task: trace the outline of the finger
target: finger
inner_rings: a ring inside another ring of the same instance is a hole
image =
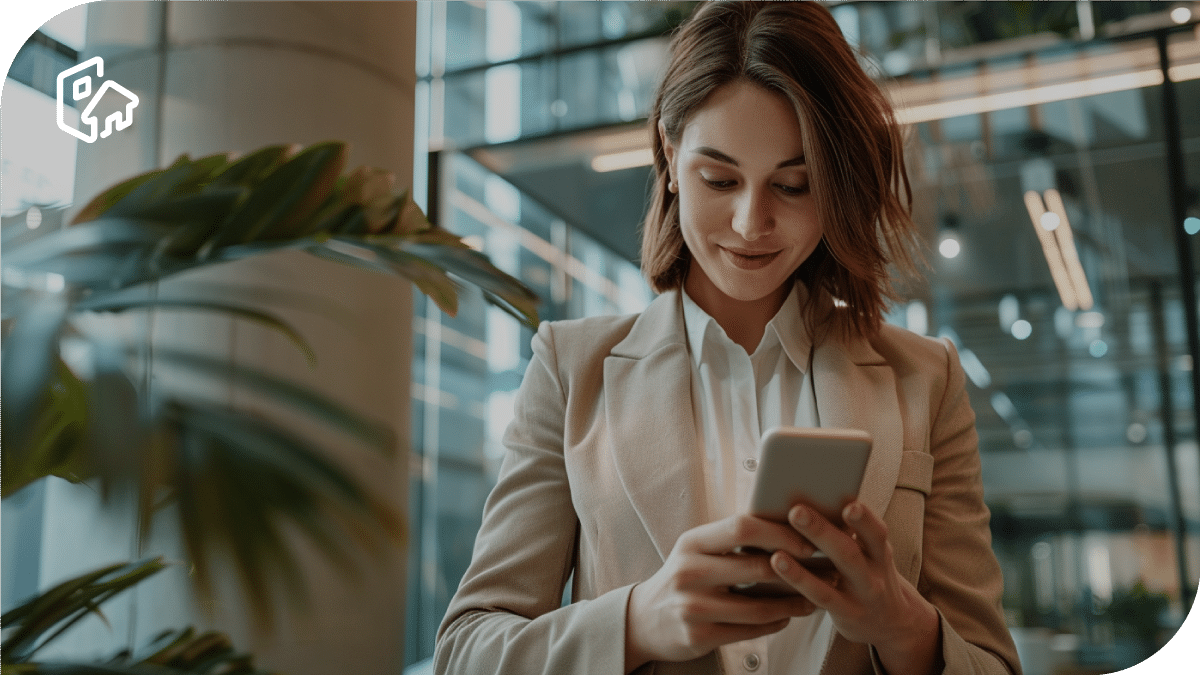
[[[713,634],[708,641],[711,645],[721,645],[753,639],[776,633],[782,630],[788,625],[790,619],[784,619],[774,622],[756,625],[746,624],[714,624],[709,628]]]
[[[798,595],[779,598],[756,598],[729,593],[695,601],[687,613],[688,620],[725,624],[740,624],[755,625],[777,621],[799,616],[806,616],[815,611],[816,606],[806,598]]]
[[[681,537],[681,543],[692,550],[712,555],[726,554],[740,547],[753,547],[768,551],[783,550],[796,557],[801,558],[811,555],[815,547],[792,527],[743,514],[727,518],[695,528]]]
[[[776,582],[780,580],[769,562],[769,553],[765,552],[759,554],[731,554],[727,555],[689,554],[680,559],[680,566],[674,575],[676,588],[684,591],[707,590],[713,588],[726,588],[733,585],[767,582]]]
[[[885,523],[870,509],[860,502],[854,501],[847,505],[843,510],[842,514],[843,518],[852,531],[857,534],[857,539],[868,557],[874,561],[891,563],[891,549],[887,536],[887,528]]]
[[[771,564],[779,576],[799,592],[814,606],[837,614],[845,605],[846,601],[838,589],[816,574],[809,570],[785,553],[780,551],[771,556]],[[826,577],[836,585],[838,577],[835,573]]]
[[[836,527],[818,512],[804,505],[796,505],[789,511],[789,520],[799,533],[808,539],[819,550],[823,552],[842,574],[852,581],[861,581],[869,573],[864,555],[859,545],[850,535]]]

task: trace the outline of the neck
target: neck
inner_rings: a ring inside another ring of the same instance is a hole
[[[749,353],[753,353],[762,339],[766,326],[777,313],[791,290],[791,282],[785,283],[768,295],[756,300],[738,300],[724,293],[711,282],[699,267],[694,265],[685,281],[685,289],[691,299],[715,320],[729,338]]]

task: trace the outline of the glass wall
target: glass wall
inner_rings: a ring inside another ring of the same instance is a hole
[[[513,415],[514,397],[531,355],[532,332],[501,310],[486,303],[480,293],[463,293],[456,318],[448,316],[423,296],[416,297],[413,378],[413,462],[410,489],[410,550],[406,661],[412,663],[431,657],[436,629],[470,559],[485,500],[495,482],[504,451],[500,440]],[[442,224],[491,257],[496,266],[523,280],[543,299],[539,311],[542,321],[642,311],[652,296],[637,268],[548,211],[514,186],[463,154],[442,152],[434,169],[442,186],[438,209]]]
[[[62,226],[63,211],[56,208],[43,211],[38,207],[69,207],[73,197],[77,141],[56,127],[56,74],[64,68],[74,65],[83,46],[87,12],[85,5],[61,14],[32,35],[20,49],[2,84],[4,105],[0,110],[0,129],[20,129],[21,133],[8,133],[3,138],[3,153],[0,157],[0,216],[7,226],[12,218],[22,218],[28,228],[54,229]],[[49,580],[43,578],[42,543],[46,518],[46,486],[43,480],[5,499],[1,517],[0,611],[6,611],[32,595]],[[64,121],[77,127],[80,111],[72,103],[64,108]]]
[[[949,337],[959,347],[976,415],[994,546],[1006,574],[1005,611],[1027,674],[1110,672],[1139,662],[1173,636],[1191,603],[1200,573],[1200,453],[1196,441],[1196,279],[1181,272],[1186,261],[1195,270],[1200,222],[1200,37],[1195,20],[1162,3],[857,3],[829,3],[841,27],[893,98],[908,132],[908,165],[914,184],[914,214],[927,246],[928,278],[907,288],[909,300],[893,308],[888,320],[920,333]],[[466,148],[488,168],[448,149],[439,154],[440,208],[450,229],[477,237],[484,251],[539,290],[548,319],[636,310],[650,298],[627,251],[595,225],[614,201],[644,203],[648,171],[642,122],[666,53],[667,34],[694,3],[450,3],[426,9],[430,40],[420,89],[432,148]],[[500,450],[497,441],[529,354],[530,334],[505,317],[465,304],[458,320],[427,312],[417,323],[426,343],[417,363],[413,538],[408,655],[411,664],[430,656],[433,632],[466,565]],[[554,200],[566,184],[611,196],[582,206]],[[636,239],[635,223],[620,235]]]
[[[1157,42],[1152,37],[1060,43],[1045,49],[975,59],[907,75],[889,85],[912,129],[910,165],[915,181],[915,209],[933,250],[929,286],[916,290],[930,301],[933,331],[955,339],[972,382],[995,545],[1006,574],[1006,609],[1029,673],[1052,672],[1065,666],[1103,670],[1133,666],[1171,637],[1190,604],[1200,572],[1200,466],[1197,457],[1192,371],[1185,300],[1195,304],[1195,278],[1181,280],[1177,230],[1186,226],[1173,216],[1167,119]],[[1171,75],[1179,102],[1200,100],[1200,40],[1193,29],[1170,35]],[[1181,109],[1183,154],[1193,182],[1200,148],[1200,118]]]

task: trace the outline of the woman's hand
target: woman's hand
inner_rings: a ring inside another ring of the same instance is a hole
[[[780,576],[818,607],[828,611],[839,633],[849,640],[873,645],[889,675],[923,675],[941,670],[940,619],[936,610],[895,568],[885,524],[861,502],[852,502],[843,509],[842,516],[852,534],[848,534],[811,509],[798,505],[789,512],[789,519],[795,530],[827,555],[839,572],[832,585],[798,564],[793,554],[781,550],[771,555],[771,564]]]
[[[756,598],[733,593],[728,589],[737,584],[780,580],[767,555],[732,554],[739,547],[754,547],[768,551],[778,550],[793,558],[810,556],[814,548],[790,527],[745,515],[738,515],[694,528],[680,536],[664,564],[652,577],[634,587],[630,596],[626,627],[626,673],[651,660],[680,661],[696,658],[724,644],[760,637],[782,630],[793,616],[804,616],[814,611],[814,605],[800,595],[781,598]]]

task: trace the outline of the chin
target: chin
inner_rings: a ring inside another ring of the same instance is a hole
[[[717,284],[717,288],[728,297],[738,302],[754,302],[765,299],[777,291],[783,286],[789,283],[790,278],[785,278],[781,280],[762,281],[756,280],[748,283],[742,280],[736,281],[727,277]]]

